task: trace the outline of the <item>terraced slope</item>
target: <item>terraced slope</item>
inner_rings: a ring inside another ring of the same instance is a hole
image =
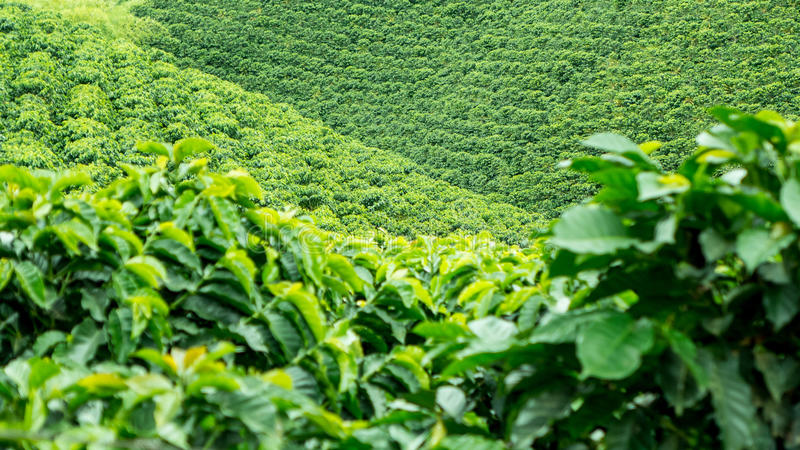
[[[378,2],[366,0],[332,0],[269,2],[257,0],[148,0],[133,12],[163,22],[169,30],[153,43],[177,56],[180,65],[197,67],[296,106],[304,115],[320,119],[342,134],[355,136],[372,145],[406,155],[425,167],[426,173],[456,185],[553,217],[564,205],[585,197],[592,187],[553,168],[557,162],[582,150],[575,143],[594,132],[614,130],[641,140],[656,139],[666,143],[656,156],[671,168],[692,148],[694,136],[708,124],[707,108],[721,103],[753,112],[766,107],[790,114],[800,110],[800,67],[797,63],[800,25],[796,2],[785,0],[666,0],[572,1],[455,0]]]
[[[137,139],[159,139],[170,142],[189,136],[204,136],[219,147],[211,156],[212,166],[220,170],[242,166],[252,173],[266,191],[266,203],[278,207],[297,204],[311,213],[324,228],[352,232],[365,232],[380,227],[397,234],[444,234],[455,231],[474,232],[487,229],[500,238],[518,242],[527,238],[535,217],[511,206],[490,202],[468,191],[427,177],[415,162],[343,137],[317,121],[307,119],[286,104],[275,104],[265,95],[250,93],[233,84],[195,70],[182,70],[163,60],[169,59],[162,51],[143,49],[123,40],[110,41],[92,27],[67,22],[52,14],[5,2],[0,4],[0,93],[4,99],[0,106],[1,162],[44,168],[78,164],[91,166],[97,180],[106,181],[119,174],[118,162],[145,162],[131,150]]]

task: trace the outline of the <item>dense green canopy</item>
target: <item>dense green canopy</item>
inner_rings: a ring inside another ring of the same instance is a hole
[[[511,206],[488,201],[476,194],[427,177],[417,163],[343,137],[317,121],[307,120],[286,104],[275,104],[262,94],[251,94],[230,83],[194,70],[181,70],[163,60],[170,59],[163,52],[141,48],[122,40],[111,40],[90,26],[66,22],[51,14],[5,3],[0,4],[0,92],[5,100],[0,104],[0,134],[3,138],[0,162],[52,168],[75,164],[88,165],[96,179],[105,182],[120,173],[117,162],[145,162],[132,150],[136,139],[158,139],[170,142],[189,136],[205,136],[218,147],[210,156],[212,167],[223,169],[242,166],[247,168],[266,191],[266,202],[277,207],[285,205],[299,206],[310,212],[322,226],[332,230],[365,233],[381,227],[396,235],[445,234],[456,231],[477,232],[486,229],[501,238],[518,242],[528,239],[535,217]]]
[[[640,140],[655,139],[665,143],[655,157],[673,169],[691,149],[694,136],[708,124],[706,108],[723,104],[754,112],[764,107],[792,114],[800,109],[800,67],[797,63],[800,22],[796,3],[790,0],[524,1],[502,0],[373,1],[337,0],[266,2],[259,0],[147,0],[134,12],[165,24],[166,30],[154,37],[153,44],[176,55],[179,65],[196,67],[296,106],[303,115],[321,119],[336,131],[413,159],[431,176],[553,218],[565,206],[586,197],[593,187],[581,178],[553,169],[559,161],[577,155],[579,141],[594,132],[617,131]]]

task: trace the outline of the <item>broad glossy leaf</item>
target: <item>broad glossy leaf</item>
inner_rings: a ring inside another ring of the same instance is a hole
[[[53,357],[57,357],[59,362],[63,364],[86,365],[95,355],[100,345],[105,344],[105,335],[97,327],[92,319],[87,318],[73,329],[71,333],[71,340],[63,351]]]
[[[362,292],[364,282],[358,275],[349,260],[343,256],[336,254],[328,254],[326,264],[328,269],[334,273],[344,281],[345,281],[352,291],[357,292]]]
[[[170,151],[167,146],[161,143],[156,142],[152,141],[141,141],[136,143],[136,149],[141,152],[151,154],[159,155],[169,157],[171,156]]]
[[[714,409],[716,422],[720,429],[720,437],[727,450],[749,449],[754,447],[757,426],[756,411],[753,401],[750,387],[739,373],[739,362],[737,356],[730,356],[725,360],[711,360],[708,356],[709,376],[709,388],[712,394],[712,402]]]
[[[692,407],[701,399],[705,396],[707,392],[705,388],[699,384],[689,367],[682,358],[673,352],[665,352],[660,361],[660,369],[656,374],[655,381],[661,388],[667,401],[673,406],[676,415],[679,417],[683,415],[684,411]]]
[[[49,309],[56,300],[54,296],[48,294],[45,288],[44,278],[40,269],[35,265],[29,261],[16,262],[14,268],[21,287],[30,300],[43,309]]]
[[[56,364],[47,358],[43,359],[39,358],[34,358],[28,361],[28,362],[31,367],[28,382],[29,389],[34,390],[40,388],[49,379],[56,375],[60,372],[60,367]]]
[[[439,340],[452,340],[459,337],[469,335],[469,332],[462,326],[458,324],[450,322],[424,322],[415,326],[412,331],[414,333],[427,338],[433,338]]]
[[[668,175],[664,175],[654,172],[640,172],[636,177],[638,188],[638,201],[646,201],[663,197],[672,194],[681,193],[686,191],[690,188],[691,184],[684,176],[678,174]]]
[[[702,231],[698,237],[704,257],[708,263],[716,261],[720,259],[733,250],[733,245],[725,240],[719,233],[712,228],[708,228]]]
[[[571,251],[575,253],[604,254],[627,248],[635,244],[637,240],[630,237],[618,216],[611,211],[603,207],[595,205],[575,207],[567,211],[555,225],[553,229],[554,234],[550,241],[554,245]]]
[[[317,342],[321,342],[324,338],[326,333],[326,320],[319,301],[315,296],[303,289],[301,283],[294,283],[282,282],[282,283],[270,285],[269,289],[280,299],[291,302],[299,311],[312,332]]]
[[[164,355],[152,348],[144,348],[136,351],[132,356],[145,360],[161,368],[166,374],[176,374],[178,368],[173,358],[169,355]]]
[[[767,261],[791,243],[794,239],[794,235],[788,235],[774,240],[770,235],[769,231],[761,229],[748,229],[739,234],[736,243],[736,252],[742,260],[749,271],[753,272],[758,266]]]
[[[219,260],[219,264],[226,268],[235,275],[243,289],[250,295],[254,288],[254,277],[256,273],[256,267],[254,262],[250,259],[245,251],[240,249],[229,249],[225,254],[225,256]]]
[[[605,379],[622,379],[628,377],[638,369],[641,363],[642,354],[650,349],[653,344],[653,326],[648,322],[644,321],[635,322],[628,314],[617,313],[589,323],[579,331],[576,341],[576,354],[583,367],[583,376],[593,376]]]
[[[575,342],[577,338],[579,330],[586,325],[593,322],[602,320],[615,313],[608,310],[575,310],[562,313],[549,312],[543,319],[541,323],[535,328],[528,341],[531,343],[548,343],[552,344],[569,343]]]
[[[773,328],[776,332],[780,330],[794,318],[800,310],[800,295],[798,295],[798,291],[794,285],[786,285],[778,287],[770,288],[766,290],[763,295],[763,302],[767,319],[773,324]]]
[[[223,373],[204,373],[196,377],[186,388],[186,395],[193,396],[201,393],[201,390],[205,390],[211,388],[224,391],[233,391],[239,388],[239,384],[231,375]]]
[[[582,145],[614,153],[634,152],[641,151],[638,145],[626,137],[612,133],[599,133],[591,136],[587,139],[581,142]]]
[[[782,356],[772,353],[759,346],[754,352],[756,366],[762,374],[766,383],[768,389],[772,397],[776,402],[780,402],[784,394],[788,391],[797,387],[800,383],[800,364],[796,359],[791,356]]]
[[[136,348],[137,341],[132,337],[133,333],[133,319],[131,310],[128,308],[119,308],[111,311],[105,327],[108,342],[111,344],[111,349],[115,360],[120,363],[124,362],[128,357]]]
[[[264,389],[254,390],[249,389],[245,391],[221,392],[208,397],[211,401],[218,406],[220,410],[225,416],[239,418],[253,433],[266,433],[271,435],[276,432],[276,419],[278,415],[278,410],[271,400],[273,394]]]
[[[148,240],[147,247],[147,251],[157,255],[160,257],[171,259],[181,265],[191,269],[197,272],[201,272],[202,268],[200,259],[197,255],[193,253],[192,249],[186,246],[182,243],[172,239],[163,239]]]
[[[155,289],[158,289],[160,282],[167,278],[166,270],[161,262],[154,257],[145,255],[143,256],[136,256],[125,262],[125,268],[131,272],[137,275],[151,287]]]
[[[15,265],[9,259],[5,258],[0,258],[0,292],[6,287],[13,277]]]
[[[75,243],[79,242],[84,244],[91,249],[97,250],[97,240],[91,228],[80,220],[75,219],[52,226],[53,229],[62,242],[76,254],[80,254],[80,251]]]
[[[463,391],[455,386],[446,385],[439,387],[436,391],[436,404],[445,412],[456,419],[461,420],[466,407],[466,397]]]
[[[647,450],[655,448],[656,444],[654,434],[654,430],[648,426],[644,417],[635,412],[627,412],[621,419],[611,424],[608,428],[605,440],[607,450]]]
[[[525,400],[516,412],[513,421],[509,425],[509,438],[516,448],[530,447],[535,440],[545,435],[554,421],[564,417],[569,413],[572,397],[570,389],[565,385],[549,385],[544,389]]]
[[[173,145],[173,156],[176,164],[180,164],[187,157],[207,152],[215,148],[214,145],[204,139],[198,138],[186,138],[180,140]]]
[[[780,203],[786,213],[795,225],[796,226],[800,227],[800,181],[794,178],[792,178],[783,184],[780,193]]]
[[[237,197],[248,198],[255,198],[260,200],[263,196],[261,188],[257,182],[246,172],[242,170],[234,170],[227,173],[226,176],[229,180],[235,184]]]
[[[78,381],[76,384],[86,389],[91,393],[103,395],[109,395],[119,391],[127,389],[127,385],[124,379],[117,374],[113,373],[95,373],[84,378]]]
[[[36,340],[33,346],[33,350],[35,355],[40,357],[43,356],[52,348],[57,344],[66,342],[67,336],[65,333],[57,330],[49,330],[39,335]]]
[[[496,317],[491,316],[469,322],[468,326],[471,331],[477,336],[479,340],[491,342],[506,341],[510,340],[517,332],[517,328],[513,323]]]

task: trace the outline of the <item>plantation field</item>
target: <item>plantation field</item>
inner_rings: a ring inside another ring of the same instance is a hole
[[[407,156],[419,164],[428,175],[551,218],[592,192],[592,183],[554,168],[560,160],[581,154],[578,142],[594,132],[615,131],[642,140],[656,139],[665,144],[653,157],[672,169],[692,150],[694,136],[709,124],[706,108],[722,104],[753,112],[766,108],[794,114],[800,109],[800,67],[797,63],[800,25],[796,2],[786,0],[708,1],[667,0],[651,1],[513,1],[507,0],[388,2],[337,0],[275,2],[208,0],[147,0],[132,11],[167,26],[165,31],[153,36],[150,43],[175,55],[178,65],[196,67],[296,106],[303,115],[320,119],[341,134],[357,137],[367,144]]]
[[[146,162],[131,149],[137,139],[159,139],[171,142],[190,136],[205,136],[218,147],[210,157],[212,168],[246,167],[266,191],[266,201],[275,206],[301,207],[327,229],[353,233],[372,233],[378,226],[395,235],[439,234],[488,230],[498,237],[514,242],[526,242],[538,217],[506,204],[497,203],[427,176],[414,162],[344,137],[317,122],[304,118],[288,105],[272,103],[266,96],[249,93],[234,85],[198,71],[179,69],[165,61],[165,53],[138,47],[125,40],[112,39],[93,27],[61,20],[50,13],[0,3],[0,91],[5,96],[0,108],[0,161],[33,167],[52,168],[78,164],[88,166],[96,179],[104,183],[121,173],[117,162]]]
[[[674,173],[665,173],[647,154],[655,149],[612,134],[594,135],[584,143],[606,155],[570,160],[570,167],[606,181],[592,203],[573,207],[554,223],[548,238],[529,250],[495,243],[487,236],[371,242],[336,238],[288,214],[255,205],[265,194],[254,179],[241,170],[213,174],[201,154],[214,150],[211,143],[193,137],[170,145],[141,141],[137,150],[159,156],[151,167],[120,165],[127,175],[92,194],[90,175],[76,170],[57,173],[0,166],[0,318],[0,443],[16,448],[337,448],[462,449],[547,448],[600,449],[689,448],[796,448],[799,444],[797,279],[800,257],[800,127],[768,111],[755,117],[720,108],[714,112],[723,123],[698,137],[702,147]],[[733,166],[722,178],[714,173]]]
[[[800,450],[800,124],[763,104],[797,115],[795,19],[790,2],[537,2],[387,2],[380,7],[350,2],[185,2],[85,0],[0,1],[0,389],[0,448],[18,450],[214,449],[581,450]],[[282,91],[314,89],[320,95],[296,111],[277,94],[255,93],[198,69],[174,64],[199,66],[262,90],[267,79]],[[527,122],[522,94],[536,100],[543,122]],[[719,106],[696,118],[704,103],[721,99],[757,113]],[[393,90],[386,90],[384,75],[397,78]],[[520,51],[533,42],[546,52]],[[292,66],[280,57],[304,55]],[[310,111],[324,103],[331,116]],[[314,57],[331,62],[318,72]]]

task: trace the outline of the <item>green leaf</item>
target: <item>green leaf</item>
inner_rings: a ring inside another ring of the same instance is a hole
[[[136,149],[143,153],[154,154],[169,157],[171,156],[168,148],[163,144],[157,142],[149,141],[141,141],[136,143]]]
[[[112,311],[111,312],[105,326],[106,330],[107,338],[111,345],[111,349],[117,362],[121,363],[125,361],[128,357],[136,348],[137,340],[132,339],[133,331],[133,319],[131,310],[127,308],[119,308]]]
[[[29,362],[31,369],[28,381],[29,389],[32,391],[42,386],[49,379],[56,375],[60,372],[60,367],[49,359],[32,358]]]
[[[794,239],[794,235],[786,235],[776,240],[771,237],[769,231],[761,229],[747,229],[738,236],[736,243],[736,252],[745,264],[748,271],[752,273],[758,266],[767,261],[789,245]]]
[[[90,227],[81,221],[75,219],[52,226],[53,230],[66,246],[76,254],[80,254],[78,247],[73,243],[81,242],[91,249],[96,250],[98,249],[95,235]]]
[[[490,316],[469,322],[468,327],[480,340],[487,342],[502,342],[510,340],[517,332],[517,328],[515,324],[511,322],[492,316]]]
[[[327,268],[344,280],[353,292],[362,292],[364,282],[358,275],[349,260],[343,256],[336,254],[331,254],[327,256]]]
[[[605,379],[623,379],[634,373],[640,367],[642,354],[652,347],[654,339],[652,326],[649,322],[643,321],[636,322],[628,314],[617,313],[602,318],[587,325],[578,333],[576,344],[576,353],[583,367],[582,375],[586,377],[593,376]]]
[[[416,334],[427,338],[431,338],[439,340],[453,340],[459,337],[469,335],[468,331],[462,326],[455,323],[447,322],[424,322],[417,325],[413,328],[412,332]]]
[[[219,264],[226,268],[235,275],[243,289],[250,295],[254,287],[254,278],[256,271],[256,266],[244,250],[231,248],[226,253],[224,257],[219,260]]]
[[[91,185],[93,182],[91,176],[84,171],[78,170],[66,170],[58,176],[51,188],[51,193],[60,193],[65,189],[70,188]]]
[[[568,210],[555,225],[553,229],[554,234],[549,243],[580,254],[588,253],[593,254],[606,254],[630,247],[638,241],[629,237],[619,217],[610,210],[597,205],[576,206]]]
[[[656,383],[660,386],[666,399],[673,407],[677,416],[680,417],[686,409],[690,408],[703,398],[707,392],[705,388],[698,383],[685,361],[673,351],[665,353],[660,361],[660,370],[657,371],[655,378]]]
[[[13,277],[14,273],[15,266],[9,259],[5,258],[0,258],[0,292],[6,287]]]
[[[797,179],[792,178],[783,185],[780,192],[780,203],[786,213],[796,226],[800,226],[800,183]]]
[[[705,368],[700,364],[698,352],[694,342],[686,335],[674,329],[670,329],[666,331],[666,336],[670,345],[671,350],[684,362],[700,386],[705,387],[708,382],[708,375]]]
[[[552,423],[556,420],[565,417],[569,414],[572,401],[572,393],[566,385],[549,385],[538,393],[528,398],[518,410],[510,426],[510,439],[516,448],[530,448],[532,443],[537,439],[547,434]]]
[[[686,192],[691,186],[689,180],[680,175],[671,175],[665,176],[655,172],[642,172],[636,175],[638,190],[638,201],[645,201],[660,198],[671,194]]]
[[[87,318],[74,328],[71,333],[71,340],[64,351],[53,357],[58,356],[58,361],[63,364],[82,365],[86,365],[94,356],[100,345],[105,343],[105,336],[96,326],[94,322],[91,318]]]
[[[778,332],[795,317],[800,310],[800,298],[794,285],[786,285],[776,288],[771,288],[766,291],[763,296],[763,302],[767,319],[772,322],[774,331]]]
[[[168,357],[162,354],[156,350],[151,348],[143,348],[133,353],[132,356],[142,359],[149,362],[162,369],[166,374],[175,374],[175,369],[170,365]]]
[[[493,440],[477,435],[449,435],[442,440],[436,448],[440,450],[503,450],[507,448],[501,441]]]
[[[234,378],[227,374],[223,373],[205,373],[200,375],[186,387],[186,395],[193,396],[199,394],[201,390],[208,388],[212,388],[224,391],[233,391],[239,388],[239,384]]]
[[[770,352],[762,347],[758,347],[754,352],[756,366],[763,375],[768,389],[772,397],[775,401],[780,403],[783,396],[786,392],[797,387],[800,383],[800,363],[790,356],[780,356]]]
[[[161,238],[148,241],[147,246],[147,251],[155,254],[162,258],[167,258],[172,260],[183,266],[187,267],[198,273],[202,271],[202,265],[199,257],[188,247],[182,243],[172,239]]]
[[[569,343],[575,342],[577,338],[579,330],[587,324],[600,320],[614,313],[607,310],[596,310],[590,311],[578,310],[574,310],[563,313],[556,313],[550,312],[534,330],[528,341],[530,343],[548,343],[552,344]]]
[[[21,262],[17,262],[14,267],[16,275],[22,289],[28,297],[38,306],[44,309],[49,309],[56,300],[55,296],[49,296],[45,288],[44,278],[39,268],[28,260]]]
[[[606,450],[647,450],[656,448],[654,434],[652,428],[646,426],[640,415],[641,414],[629,410],[621,419],[611,424],[608,428],[605,440]]]
[[[275,419],[279,414],[271,399],[274,394],[263,388],[251,390],[246,393],[241,391],[227,392],[220,392],[212,395],[208,398],[219,407],[220,412],[229,417],[236,417],[254,433],[266,433],[271,434],[277,432]]]
[[[226,176],[236,186],[236,190],[235,190],[237,197],[246,198],[252,198],[261,199],[263,195],[261,188],[257,182],[246,172],[242,170],[234,170],[227,173]]]
[[[599,133],[591,136],[587,139],[581,142],[582,145],[614,153],[634,152],[641,151],[638,145],[626,137],[612,133]]]
[[[446,413],[458,420],[461,419],[466,407],[466,396],[462,390],[454,386],[445,385],[440,387],[436,390],[436,404]]]
[[[158,289],[160,282],[167,278],[166,270],[161,262],[154,257],[145,255],[143,256],[136,256],[128,260],[124,265],[127,270],[137,275],[151,287],[154,289]]]
[[[240,217],[230,202],[220,197],[209,197],[207,200],[221,232],[226,239],[232,240],[241,226],[240,221]]]
[[[55,330],[51,330],[45,332],[38,336],[33,346],[33,350],[35,355],[40,357],[45,355],[51,348],[58,344],[66,341],[67,335],[61,331]]]
[[[326,334],[326,320],[321,308],[319,301],[316,297],[303,289],[302,284],[298,283],[281,282],[283,283],[273,284],[269,286],[270,291],[279,299],[290,302],[298,309],[309,328],[313,334],[317,342],[321,342],[324,338]]]
[[[174,144],[173,149],[174,160],[176,164],[179,164],[187,157],[207,152],[215,148],[215,146],[206,140],[199,138],[186,138],[180,140]]]
[[[712,228],[708,228],[702,231],[698,237],[698,240],[707,263],[714,262],[720,259],[732,250],[733,246],[722,237],[717,231]]]
[[[709,375],[709,388],[712,394],[712,403],[714,408],[716,421],[721,431],[720,436],[726,450],[734,450],[754,448],[756,427],[756,409],[753,403],[750,387],[740,375],[738,357],[732,356],[723,361],[719,360],[711,360],[708,355]]]

